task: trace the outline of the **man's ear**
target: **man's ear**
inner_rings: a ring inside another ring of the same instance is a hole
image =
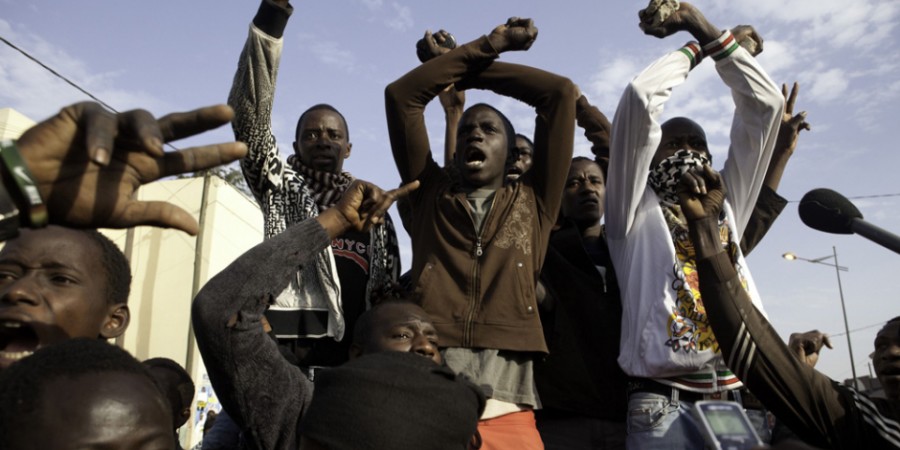
[[[295,154],[299,154],[300,149],[298,144],[296,140],[292,143],[292,147],[293,149]]]
[[[105,339],[112,339],[124,334],[130,321],[130,311],[128,305],[124,303],[121,303],[109,306],[106,319],[100,331],[100,335]]]
[[[344,160],[345,159],[349,158],[351,153],[352,147],[352,143],[348,143],[347,146],[346,150],[343,156]]]
[[[357,343],[353,343],[349,349],[348,351],[349,359],[352,360],[362,355],[363,354],[363,350],[361,346]]]
[[[190,419],[191,415],[191,409],[192,408],[188,407],[182,410],[179,415],[178,420],[179,428],[185,424]]]

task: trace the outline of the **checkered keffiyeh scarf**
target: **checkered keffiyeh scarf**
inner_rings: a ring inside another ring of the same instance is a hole
[[[683,174],[694,168],[698,168],[711,163],[710,159],[706,156],[702,154],[684,149],[680,149],[670,156],[659,163],[655,168],[651,169],[648,181],[649,186],[656,192],[662,202],[669,206],[678,205],[678,198],[676,188]]]
[[[367,309],[372,306],[373,301],[381,297],[396,281],[399,270],[399,260],[392,256],[389,248],[397,246],[396,236],[392,221],[386,215],[386,220],[370,229],[369,256],[369,278],[366,290],[366,305]],[[355,179],[349,172],[343,172],[339,174],[319,171],[302,164],[295,153],[287,158],[287,162],[304,180],[308,191],[318,207],[318,212],[322,212],[335,205],[349,186]]]
[[[296,154],[287,157],[287,163],[295,170],[300,173],[306,182],[310,193],[317,205],[320,213],[333,206],[339,201],[343,193],[355,178],[347,172],[337,173],[319,171],[304,165],[299,159]]]

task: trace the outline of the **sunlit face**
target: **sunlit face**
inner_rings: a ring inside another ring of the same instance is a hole
[[[562,213],[565,218],[581,225],[589,226],[599,223],[604,211],[605,189],[605,180],[602,170],[595,162],[588,160],[578,160],[573,162],[570,167],[563,193],[562,208]]]
[[[516,136],[515,140],[516,144],[514,154],[514,158],[508,168],[506,176],[508,181],[516,181],[520,176],[525,174],[531,168],[533,161],[533,146],[524,138],[520,136]]]
[[[61,377],[49,382],[43,392],[40,423],[34,423],[20,440],[28,442],[28,448],[56,449],[67,450],[94,448],[122,450],[164,450],[176,448],[170,411],[161,394],[148,378],[129,373],[115,372],[102,372],[82,375],[73,378]]]
[[[463,115],[458,128],[457,139],[457,147],[454,158],[457,167],[462,177],[463,186],[474,188],[491,188],[496,189],[502,186],[506,169],[506,160],[509,142],[503,120],[494,110],[483,106],[475,106],[466,111]]]
[[[370,336],[365,343],[364,353],[373,353],[385,351],[395,351],[416,353],[429,358],[439,364],[443,361],[438,348],[438,335],[428,314],[420,307],[413,304],[399,303],[381,305],[374,311],[373,324]]]
[[[344,159],[348,158],[352,147],[348,137],[348,131],[343,120],[339,114],[334,111],[322,108],[308,111],[299,126],[298,132],[294,146],[295,151],[304,165],[322,172],[338,173],[342,171]]]
[[[872,355],[874,370],[885,391],[886,396],[890,399],[896,400],[900,400],[900,321],[890,322],[879,331],[874,342],[875,351]]]
[[[107,300],[107,276],[101,260],[101,249],[90,238],[77,231],[55,226],[37,230],[23,230],[18,238],[8,241],[0,253],[0,370],[29,355],[38,348],[76,337],[97,338],[112,338],[124,332],[124,325],[110,313],[118,308],[128,309],[126,305],[110,305]]]
[[[680,149],[684,149],[704,154],[709,157],[709,152],[705,133],[700,125],[687,118],[679,117],[670,120],[662,124],[662,137],[656,152],[651,162],[651,169],[655,167],[662,161],[671,156]]]

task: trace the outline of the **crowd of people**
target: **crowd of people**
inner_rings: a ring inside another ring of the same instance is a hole
[[[262,0],[239,58],[228,104],[157,118],[142,110],[113,114],[93,103],[74,104],[0,146],[0,375],[0,448],[179,448],[178,431],[190,418],[195,384],[178,362],[159,357],[142,362],[106,341],[124,334],[129,322],[130,265],[120,250],[95,228],[151,225],[197,234],[198,225],[189,213],[169,203],[136,201],[135,190],[158,179],[237,161],[264,216],[264,239],[207,282],[193,300],[190,315],[202,358],[223,411],[208,417],[199,449],[703,449],[712,444],[698,416],[699,402],[724,401],[737,405],[755,429],[745,448],[770,445],[780,448],[900,448],[900,317],[889,320],[874,342],[873,364],[887,398],[876,398],[834,381],[813,369],[829,337],[816,331],[796,334],[783,343],[768,321],[745,256],[761,241],[787,203],[776,191],[802,130],[809,129],[805,112],[794,112],[800,87],[775,84],[756,60],[765,42],[752,26],[721,29],[690,3],[656,0],[639,12],[641,31],[659,39],[686,32],[693,40],[651,63],[627,84],[611,121],[566,76],[499,60],[506,51],[527,51],[539,36],[533,20],[513,17],[476,40],[460,44],[448,31],[428,32],[415,46],[421,63],[385,88],[385,114],[400,187],[385,191],[342,170],[352,148],[346,118],[329,103],[315,104],[298,117],[291,156],[281,159],[270,119],[285,31],[294,8],[287,0]],[[712,63],[734,100],[729,149],[720,170],[715,169],[703,126],[684,116],[660,121],[665,104],[697,65]],[[535,111],[534,136],[519,135],[503,112],[488,104],[465,105],[465,91],[482,89],[529,104]],[[231,122],[237,141],[165,153],[163,145]],[[434,157],[423,111],[437,96],[447,118],[441,164]],[[395,203],[412,244],[412,267],[402,272],[395,227],[387,210]],[[590,142],[594,158],[572,156],[577,127]]]

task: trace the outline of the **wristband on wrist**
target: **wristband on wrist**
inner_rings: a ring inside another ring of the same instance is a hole
[[[718,38],[702,47],[704,54],[711,56],[716,61],[723,59],[735,51],[739,46],[739,44],[730,31],[726,31]]]
[[[14,140],[4,140],[0,142],[0,157],[7,172],[18,189],[18,193],[27,205],[28,209],[27,219],[28,219],[27,225],[35,228],[47,226],[48,218],[46,206],[41,198],[33,176],[21,157]]]
[[[686,55],[689,59],[691,63],[691,69],[697,66],[702,60],[704,56],[703,51],[698,42],[692,41],[687,43],[679,50]]]
[[[18,229],[20,224],[19,215],[19,211],[9,194],[6,190],[4,186],[0,185],[0,241],[4,241],[18,236]]]

